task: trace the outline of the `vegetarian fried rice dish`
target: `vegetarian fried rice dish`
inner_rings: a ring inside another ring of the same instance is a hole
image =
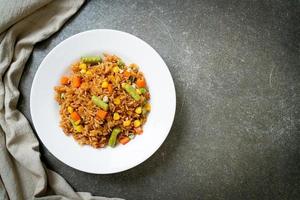
[[[61,118],[60,125],[66,135],[72,135],[77,142],[82,145],[90,145],[95,148],[105,147],[107,145],[113,147],[119,143],[126,144],[136,136],[143,133],[143,126],[147,119],[147,115],[151,109],[150,102],[150,94],[146,82],[145,77],[136,64],[126,65],[118,56],[105,54],[103,58],[99,56],[87,57],[83,57],[76,63],[71,66],[71,71],[70,75],[61,77],[60,81],[60,85],[55,87],[56,99],[60,107],[60,116]]]

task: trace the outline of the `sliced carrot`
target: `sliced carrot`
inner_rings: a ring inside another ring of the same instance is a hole
[[[120,143],[124,145],[127,144],[130,140],[130,138],[128,137],[124,137],[120,139],[119,142]]]
[[[69,78],[65,76],[64,76],[60,79],[60,83],[63,85],[67,85],[69,82]]]
[[[99,109],[96,114],[96,115],[99,119],[104,120],[107,114],[107,112],[100,109]]]
[[[80,87],[81,83],[81,78],[77,76],[75,76],[72,80],[72,85],[77,88]]]
[[[109,93],[112,93],[113,91],[113,85],[112,84],[108,84],[108,88],[107,88]]]
[[[143,88],[141,87],[146,87],[146,83],[144,79],[137,79],[136,84],[138,87]]]
[[[143,131],[141,127],[136,128],[134,129],[136,134],[140,135],[144,132]]]
[[[126,78],[130,78],[129,77],[131,74],[132,73],[126,70],[124,73],[123,73]]]
[[[71,114],[71,118],[75,121],[77,121],[81,119],[79,114],[76,112],[72,112]]]

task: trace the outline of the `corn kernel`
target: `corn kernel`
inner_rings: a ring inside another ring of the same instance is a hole
[[[141,121],[139,120],[135,120],[134,123],[134,127],[139,127],[141,125]]]
[[[120,115],[118,113],[114,113],[113,118],[115,120],[119,120],[120,119]]]
[[[115,81],[115,77],[113,75],[109,75],[108,78],[110,81]]]
[[[68,106],[67,110],[70,114],[71,113],[75,110],[70,106]]]
[[[82,69],[86,70],[87,69],[87,65],[85,63],[81,63],[79,66],[80,69]]]
[[[82,69],[80,72],[83,74],[86,73],[86,69]]]
[[[142,108],[141,107],[137,107],[135,110],[135,111],[137,114],[141,114],[142,112]]]
[[[114,73],[118,73],[120,71],[119,67],[114,67],[113,70]]]
[[[123,122],[123,126],[125,127],[130,125],[131,124],[131,120],[127,120]]]
[[[138,95],[142,94],[140,89],[136,89],[137,94],[140,94]]]
[[[151,110],[151,106],[148,102],[145,106],[146,110],[149,112]]]
[[[119,105],[121,103],[120,98],[116,98],[115,97],[114,102],[115,105]]]
[[[92,75],[92,72],[89,70],[87,70],[86,73],[88,75]]]
[[[108,86],[108,82],[106,81],[105,80],[102,84],[102,88],[107,88]]]

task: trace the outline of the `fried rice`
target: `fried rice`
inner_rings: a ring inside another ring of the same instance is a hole
[[[60,125],[66,135],[71,135],[80,145],[90,145],[95,148],[105,147],[108,143],[112,147],[119,143],[126,144],[136,136],[142,134],[143,130],[142,128],[146,121],[151,108],[149,101],[150,95],[144,75],[136,64],[126,65],[118,56],[105,54],[103,56],[85,57],[71,66],[71,73],[67,76],[60,77],[60,85],[55,87],[56,96],[55,97],[60,107],[59,113],[61,118]]]

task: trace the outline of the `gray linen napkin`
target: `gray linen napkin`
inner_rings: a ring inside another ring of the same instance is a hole
[[[21,112],[16,109],[19,96],[18,85],[25,65],[33,49],[34,44],[47,38],[60,29],[65,22],[76,12],[84,2],[84,0],[57,0],[53,1],[49,0],[0,0],[0,105],[0,199],[56,199],[108,199],[103,197],[92,197],[89,193],[75,192],[61,176],[43,166],[43,164],[40,159],[39,146],[38,142],[28,122]]]

